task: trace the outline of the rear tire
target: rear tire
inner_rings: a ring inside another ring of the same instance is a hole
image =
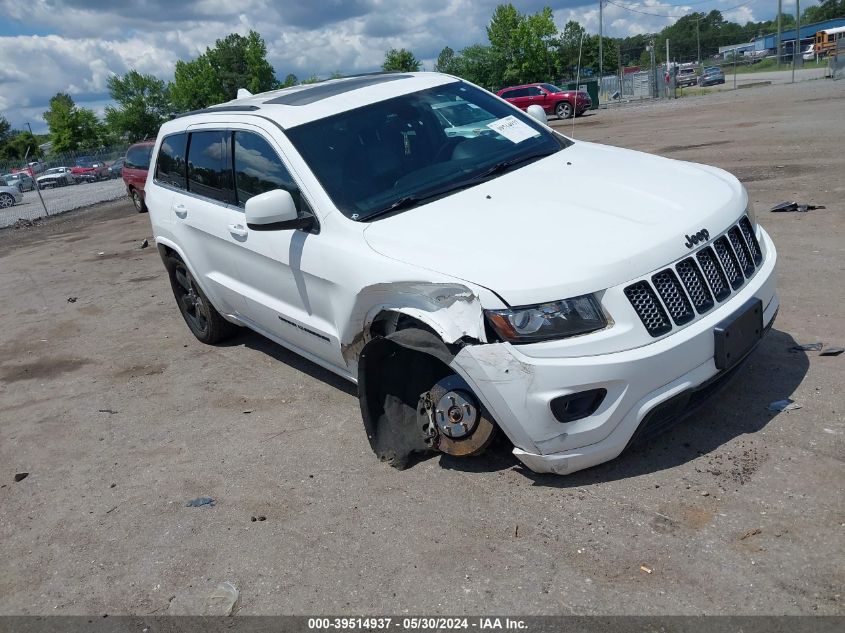
[[[5,193],[0,193],[0,209],[11,208],[15,203],[14,199],[12,195],[4,192]]]
[[[142,213],[147,212],[146,206],[137,189],[132,188],[130,195],[131,199],[135,208],[138,213]]]
[[[210,302],[199,286],[179,256],[171,255],[166,258],[166,265],[175,299],[182,315],[190,330],[199,341],[208,344],[214,344],[222,341],[232,336],[238,330],[237,326],[225,320]]]

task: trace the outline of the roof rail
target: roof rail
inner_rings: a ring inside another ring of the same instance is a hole
[[[216,106],[179,113],[171,114],[170,119],[174,119],[197,114],[221,112],[248,112],[261,109],[255,105],[231,105],[227,106],[223,106]]]

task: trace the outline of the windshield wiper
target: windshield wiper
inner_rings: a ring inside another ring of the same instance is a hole
[[[518,157],[496,163],[475,177],[479,179],[484,179],[489,176],[505,172],[519,164],[545,157],[555,153],[560,150],[556,150],[550,151],[545,151]]]
[[[461,180],[440,188],[418,194],[414,194],[401,197],[386,207],[359,218],[358,221],[365,221],[400,210],[413,207],[427,200],[444,195],[451,192],[473,186],[489,180],[491,176],[506,172],[516,165],[548,156],[560,150],[550,151],[539,152],[498,162],[487,169],[465,180]]]

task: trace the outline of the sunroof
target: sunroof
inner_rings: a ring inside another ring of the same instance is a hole
[[[403,74],[376,74],[378,75],[363,76],[319,84],[309,88],[282,95],[265,102],[267,104],[278,104],[294,106],[308,105],[323,99],[338,95],[364,87],[412,77],[411,75]]]

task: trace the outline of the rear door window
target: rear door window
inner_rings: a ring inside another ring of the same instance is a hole
[[[225,203],[234,203],[234,190],[232,182],[231,157],[231,132],[216,131],[199,131],[191,133],[188,155],[188,190],[195,194]]]
[[[187,133],[180,133],[165,137],[161,144],[157,158],[155,178],[158,182],[182,189],[186,189],[186,165],[185,154],[187,142]]]

